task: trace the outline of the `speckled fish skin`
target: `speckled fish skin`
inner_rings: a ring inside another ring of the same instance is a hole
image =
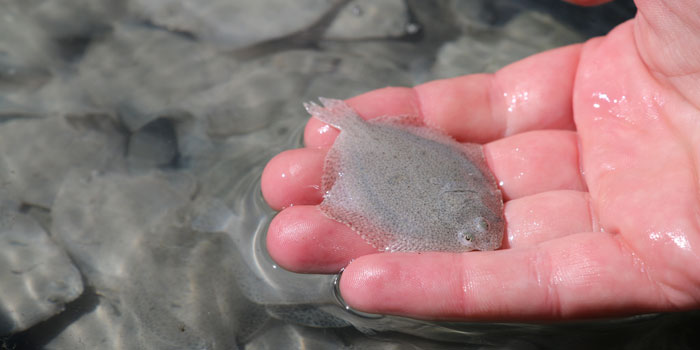
[[[495,178],[486,165],[481,145],[459,143],[447,135],[423,125],[419,118],[387,116],[365,121],[343,101],[320,98],[323,107],[310,103],[304,105],[310,114],[341,130],[325,160],[322,187],[325,194],[320,207],[323,213],[333,219],[346,224],[359,233],[366,241],[382,251],[431,251],[460,252],[474,250],[494,250],[501,246],[504,228],[503,203]]]

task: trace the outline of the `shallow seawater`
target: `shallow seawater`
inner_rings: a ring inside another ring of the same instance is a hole
[[[625,1],[586,10],[555,1],[424,1],[236,0],[129,0],[118,2],[8,0],[0,4],[0,349],[425,349],[692,348],[697,313],[643,315],[624,319],[544,324],[438,323],[359,313],[345,307],[333,283],[337,276],[295,274],[277,267],[265,251],[265,232],[274,213],[265,203],[260,192],[260,175],[266,162],[281,150],[300,147],[306,115],[301,104],[320,95],[343,98],[385,86],[410,86],[434,79],[494,70],[521,57],[602,34],[635,13],[632,3]]]

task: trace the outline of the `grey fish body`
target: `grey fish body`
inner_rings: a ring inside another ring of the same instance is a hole
[[[325,107],[309,104],[305,105],[310,114],[342,130],[325,159],[322,185],[325,195],[320,207],[326,215],[351,227],[368,242],[383,251],[444,251],[457,252],[473,250],[492,250],[500,247],[504,228],[502,196],[495,179],[486,165],[481,146],[476,144],[460,144],[450,137],[422,125],[418,119],[406,117],[383,117],[365,121],[341,100],[320,99]]]

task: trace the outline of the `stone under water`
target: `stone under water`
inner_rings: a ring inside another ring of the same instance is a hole
[[[79,297],[83,291],[83,283],[80,274],[67,255],[51,238],[40,224],[31,217],[18,211],[4,209],[0,202],[0,282],[0,341],[3,335],[25,330],[63,311],[65,305]]]

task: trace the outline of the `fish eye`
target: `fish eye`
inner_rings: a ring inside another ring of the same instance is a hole
[[[462,230],[457,233],[457,236],[458,240],[462,245],[467,246],[472,246],[474,243],[475,238],[473,234]]]
[[[478,231],[481,232],[488,232],[490,226],[488,221],[483,217],[477,217],[474,221],[475,226]]]

